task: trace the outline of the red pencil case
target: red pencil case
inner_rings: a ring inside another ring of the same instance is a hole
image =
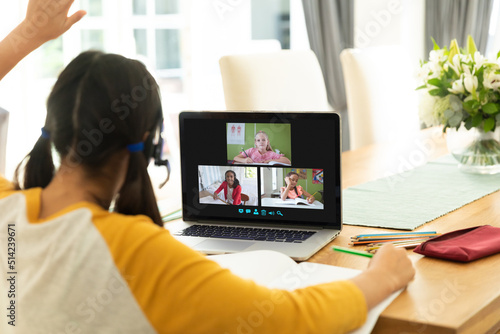
[[[475,227],[453,231],[431,239],[421,244],[414,249],[414,252],[427,256],[437,258],[463,262],[468,262],[500,252],[500,228],[495,227],[488,225],[484,225]]]

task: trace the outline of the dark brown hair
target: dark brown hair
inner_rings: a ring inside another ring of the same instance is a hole
[[[47,106],[47,113],[44,129],[51,136],[41,136],[32,150],[17,167],[15,177],[17,189],[26,189],[36,187],[46,187],[53,178],[55,171],[51,150],[53,146],[62,160],[69,161],[71,165],[81,165],[89,177],[95,176],[116,152],[122,150],[128,145],[142,142],[146,132],[155,133],[161,125],[162,115],[158,85],[142,63],[119,55],[102,53],[97,51],[89,51],[81,54],[72,61],[59,76],[48,99]],[[143,214],[148,216],[158,225],[163,226],[147,169],[149,158],[141,152],[131,153],[125,181],[115,202],[115,211],[124,214]],[[152,141],[153,136],[149,136],[148,141]],[[152,143],[145,142],[146,147]]]
[[[232,170],[227,170],[225,173],[225,178],[226,178],[228,173],[233,173],[234,179],[233,188],[236,188],[240,183],[236,176],[236,173]]]
[[[286,176],[286,177],[290,177],[292,175],[297,175],[299,178],[299,174],[295,172],[291,171],[287,173]],[[293,189],[297,195],[297,196],[299,195],[298,192],[296,185]]]

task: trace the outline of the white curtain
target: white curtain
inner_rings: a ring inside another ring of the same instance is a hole
[[[200,166],[199,169],[199,183],[200,191],[207,189],[209,186],[216,182],[222,182],[224,177],[221,173],[220,171],[220,167],[218,166]]]
[[[467,35],[471,35],[474,39],[478,50],[484,55],[486,50],[490,21],[492,13],[493,0],[426,0],[425,44],[425,52],[426,56],[433,49],[432,36],[435,40],[440,47],[449,46],[451,40],[456,38],[460,47],[466,47]]]

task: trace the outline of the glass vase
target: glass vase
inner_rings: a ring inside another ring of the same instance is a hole
[[[453,156],[458,162],[459,169],[465,172],[480,174],[496,174],[500,172],[500,126],[496,127],[494,131],[485,132],[480,128],[472,128],[468,131],[462,124],[459,129],[452,128],[448,128],[446,132],[446,138],[448,149]]]

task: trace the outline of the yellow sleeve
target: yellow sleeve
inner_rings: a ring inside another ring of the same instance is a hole
[[[3,177],[4,176],[0,174],[0,199],[5,197],[11,194],[14,189],[14,185],[9,181]]]
[[[364,297],[359,289],[350,281],[342,281],[319,285],[290,292],[281,290],[272,290],[236,276],[226,269],[222,269],[219,265],[174,239],[167,230],[162,229],[153,224],[145,218],[138,220],[139,216],[132,222],[132,217],[96,225],[108,244],[114,260],[146,316],[158,333],[343,333],[358,327],[364,323],[367,311]]]

